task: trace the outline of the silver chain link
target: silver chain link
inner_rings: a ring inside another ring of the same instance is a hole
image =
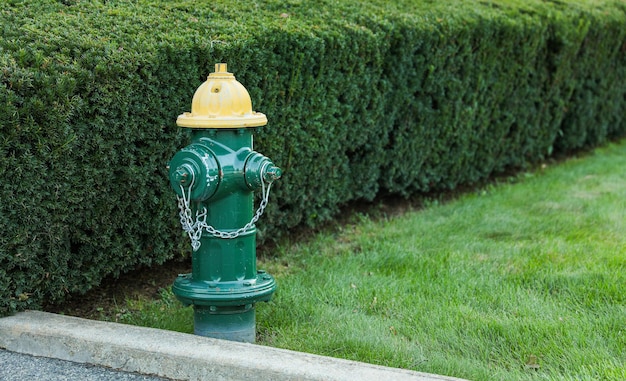
[[[233,239],[251,230],[264,212],[269,200],[270,191],[273,181],[268,181],[266,187],[265,180],[261,175],[262,196],[262,200],[252,219],[240,229],[231,232],[221,231],[206,223],[207,214],[208,212],[205,206],[202,211],[196,211],[195,221],[190,206],[191,191],[194,184],[194,178],[193,175],[187,193],[181,183],[180,184],[182,197],[177,195],[180,220],[183,230],[187,233],[190,238],[193,251],[197,251],[201,245],[200,240],[205,230],[214,237],[225,239]],[[267,165],[264,165],[260,173],[263,174]]]

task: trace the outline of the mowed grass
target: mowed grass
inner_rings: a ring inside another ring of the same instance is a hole
[[[350,223],[318,234],[303,242],[286,242],[277,247],[273,257],[258,264],[277,277],[279,288],[272,302],[257,305],[257,327],[259,344],[477,380],[626,380],[626,140],[594,151],[590,154],[555,165],[544,166],[446,203],[430,202],[427,207],[392,216],[353,216]],[[121,321],[187,332],[192,332],[192,310],[182,308],[168,291],[157,301],[130,301]]]

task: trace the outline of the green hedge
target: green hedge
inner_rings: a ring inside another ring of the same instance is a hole
[[[601,143],[626,133],[626,5],[620,0],[539,1],[376,1],[261,1],[253,3],[139,0],[135,1],[6,1],[0,4],[0,227],[0,314],[60,301],[69,293],[83,292],[98,284],[102,277],[161,262],[188,251],[188,242],[179,227],[174,195],[167,185],[165,166],[170,157],[187,143],[188,134],[175,126],[176,115],[190,109],[191,97],[216,62],[225,62],[250,92],[254,108],[268,115],[269,124],[258,131],[255,147],[284,169],[285,175],[273,189],[269,208],[259,224],[260,241],[276,239],[298,225],[316,226],[334,217],[342,204],[357,200],[371,200],[382,192],[403,195],[448,189],[477,182],[502,170],[527,166],[551,155]]]

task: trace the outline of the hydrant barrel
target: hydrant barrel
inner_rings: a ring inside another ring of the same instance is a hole
[[[174,282],[173,291],[182,304],[194,306],[194,332],[199,335],[238,341],[255,342],[255,303],[270,300],[276,288],[273,276],[256,269],[256,222],[267,204],[272,183],[282,176],[282,171],[268,158],[253,150],[253,129],[267,123],[265,115],[252,111],[248,91],[226,70],[226,64],[217,64],[216,71],[195,91],[191,112],[180,115],[177,121],[178,126],[192,129],[192,142],[173,156],[169,164],[169,181],[178,198],[181,224],[191,239],[192,251],[192,273],[180,275]],[[254,191],[262,189],[262,201],[258,210],[254,213]]]

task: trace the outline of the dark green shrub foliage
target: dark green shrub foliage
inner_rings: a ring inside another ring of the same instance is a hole
[[[225,62],[251,93],[254,109],[268,114],[269,124],[258,131],[255,147],[285,169],[285,175],[274,189],[270,205],[259,227],[261,240],[274,239],[298,224],[314,226],[332,218],[342,204],[359,199],[371,200],[380,192],[404,195],[474,183],[507,168],[527,166],[552,154],[601,143],[626,133],[626,6],[622,0],[540,1],[379,1],[261,1],[250,4],[225,1],[7,1],[0,3],[0,225],[0,315],[61,300],[70,292],[83,292],[98,284],[104,276],[167,260],[188,250],[188,243],[179,227],[174,195],[167,186],[165,166],[169,158],[187,143],[187,134],[175,126],[176,115],[189,110],[192,94],[217,62]]]

